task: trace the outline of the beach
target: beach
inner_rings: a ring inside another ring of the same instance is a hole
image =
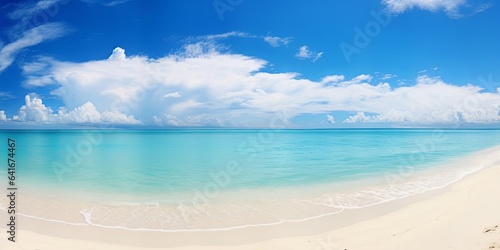
[[[17,238],[16,243],[6,242],[5,235],[1,242],[3,249],[162,249],[324,249],[489,249],[500,248],[500,209],[500,165],[497,158],[492,158],[493,165],[470,175],[446,187],[388,202],[305,221],[258,227],[248,227],[239,229],[198,232],[165,232],[135,231],[94,227],[86,225],[72,225],[19,216]],[[2,210],[1,219],[7,218]]]
[[[381,0],[358,3],[350,1],[259,1],[225,0],[200,1],[132,0],[1,0],[0,11],[0,250],[415,250],[500,250],[500,59],[500,34],[499,30],[500,2],[463,0]]]

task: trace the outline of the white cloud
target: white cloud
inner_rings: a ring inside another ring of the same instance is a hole
[[[165,94],[164,97],[166,98],[170,97],[177,98],[181,97],[181,94],[180,93],[176,91],[177,92],[173,92]]]
[[[215,54],[220,48],[215,44],[211,42],[199,42],[192,44],[188,44],[184,46],[183,56],[188,57],[196,57],[207,54]]]
[[[75,109],[68,112],[64,112],[64,110],[60,110],[58,113],[59,117],[66,122],[71,123],[95,123],[100,122],[101,118],[101,117],[100,113],[96,110],[95,106],[90,102],[86,102],[86,103],[79,107],[75,108]]]
[[[142,56],[126,56],[124,51],[115,50],[116,55],[120,55],[120,60],[104,59],[78,63],[43,59],[44,67],[25,65],[32,70],[25,72],[27,80],[24,84],[30,87],[51,85],[55,90],[51,93],[62,100],[66,109],[56,114],[33,100],[27,102],[38,111],[25,115],[25,119],[53,121],[55,114],[60,121],[85,122],[96,122],[98,110],[101,120],[125,120],[130,118],[131,122],[177,126],[218,126],[267,127],[275,116],[290,118],[305,114],[328,114],[335,111],[362,112],[348,118],[346,122],[409,122],[416,123],[461,122],[486,123],[499,122],[500,92],[483,92],[477,85],[456,86],[434,77],[420,76],[411,84],[394,88],[382,81],[376,82],[370,74],[363,74],[347,79],[342,75],[329,75],[316,82],[305,78],[294,72],[280,73],[266,72],[267,61],[239,54],[222,53],[204,43],[186,46],[184,51],[156,59]]]
[[[392,78],[397,77],[397,75],[391,74],[386,74],[380,79],[383,80],[387,80]]]
[[[13,120],[20,121],[27,121],[46,122],[50,122],[53,111],[42,103],[42,100],[35,97],[32,101],[28,94],[25,98],[25,104],[20,109],[18,115],[13,116]]]
[[[55,39],[61,37],[69,31],[62,23],[52,22],[49,19],[55,16],[63,4],[66,4],[66,1],[54,0],[41,0],[37,1],[26,1],[22,3],[14,4],[5,7],[15,6],[15,9],[5,15],[10,19],[14,25],[4,27],[10,43],[5,45],[0,42],[0,73],[3,71],[15,61],[16,56],[21,50],[38,44],[51,39]]]
[[[323,52],[315,53],[317,52],[311,51],[310,51],[308,46],[301,46],[299,49],[299,50],[295,56],[296,57],[300,59],[306,59],[313,58],[313,62],[316,62],[323,54]]]
[[[12,12],[7,15],[10,19],[29,19],[35,14],[39,12],[54,6],[54,5],[58,4],[59,0],[40,0],[42,1],[32,2],[26,2],[22,4]]]
[[[61,36],[66,32],[66,28],[62,24],[58,23],[51,23],[47,24],[41,25],[24,32],[23,34],[19,39],[11,43],[4,46],[0,51],[0,72],[1,72],[14,62],[16,54],[21,50],[28,47],[35,45],[47,40],[57,38]]]
[[[359,112],[355,115],[348,118],[343,122],[401,122],[422,123],[426,124],[433,123],[488,123],[500,121],[500,107],[499,103],[500,99],[500,93],[481,93],[481,88],[476,86],[470,85],[461,87],[447,84],[438,78],[431,78],[427,76],[419,76],[415,86],[398,88],[390,92],[390,94],[383,96],[381,101],[377,102],[370,101],[372,108],[363,109],[377,115],[366,116],[364,112]]]
[[[363,74],[359,75],[352,79],[350,82],[354,83],[358,83],[365,82],[363,81],[369,82],[371,81],[373,77],[367,74]]]
[[[321,52],[317,53],[313,60],[313,62],[315,62],[322,57],[323,53],[324,52]]]
[[[435,66],[435,67],[428,69],[426,69],[418,71],[418,74],[422,74],[426,73],[430,71],[438,71],[439,69],[439,67]]]
[[[126,56],[125,54],[125,50],[119,47],[118,47],[114,49],[111,56],[107,59],[109,60],[114,61],[121,61],[125,60]]]
[[[345,120],[342,122],[347,123],[352,123],[367,122],[375,120],[372,118],[374,117],[366,116],[364,112],[357,112],[357,114],[352,116],[350,116]]]
[[[467,0],[382,0],[382,4],[385,5],[388,10],[393,13],[398,14],[402,13],[406,11],[414,8],[418,8],[434,12],[439,11],[443,11],[451,18],[459,18],[464,16],[460,13],[460,9],[464,7],[470,8],[474,8],[470,15],[473,15],[483,11],[491,7],[491,4],[482,4],[477,7],[473,7],[467,3]]]
[[[374,78],[370,75],[366,74],[361,74],[349,80],[345,80],[343,75],[333,75],[325,77],[321,80],[321,83],[326,85],[337,86],[346,86],[354,84],[369,83]]]
[[[327,120],[328,122],[333,124],[334,122],[335,124],[335,120],[333,116],[333,115],[327,114],[326,117],[327,115]]]
[[[344,80],[345,78],[345,76],[343,75],[329,75],[331,76],[327,76],[323,78],[322,77],[321,83],[325,84],[332,83],[336,83]]]
[[[26,94],[25,99],[25,104],[19,109],[18,114],[12,117],[12,121],[36,123],[67,123],[71,124],[76,123],[102,123],[125,124],[139,124],[141,123],[130,115],[128,116],[115,111],[106,111],[99,113],[91,102],[87,102],[80,106],[68,112],[63,108],[58,111],[58,113],[54,113],[50,107],[45,106],[40,98],[27,96]],[[0,120],[2,120],[2,114],[0,111]],[[4,113],[4,122],[7,118]]]
[[[207,35],[203,36],[193,37],[188,38],[188,40],[203,41],[211,41],[215,40],[226,39],[231,37],[250,38],[255,38],[256,36],[248,33],[236,31],[230,31],[232,32],[228,32],[219,34]]]
[[[297,58],[304,59],[311,58],[313,53],[309,50],[308,46],[303,46],[299,48],[299,52],[296,55]]]
[[[6,100],[15,98],[16,97],[9,92],[0,92],[0,100]]]
[[[205,114],[191,115],[181,118],[171,114],[163,113],[159,116],[153,116],[153,120],[156,125],[165,126],[202,126],[221,127],[226,125],[213,115]]]
[[[482,4],[477,7],[476,8],[469,16],[472,16],[479,13],[484,11],[492,7],[494,5],[490,3],[484,3],[486,4]]]
[[[29,64],[22,65],[22,67],[23,73],[28,74],[39,72],[43,71],[48,65],[48,63],[43,61],[43,59],[41,58],[37,59],[39,60],[38,62],[34,62]],[[50,59],[49,60],[50,62]]]
[[[450,11],[451,10],[455,10],[461,5],[465,4],[466,0],[383,0],[382,3],[387,6],[389,10],[397,13],[406,12],[404,11],[417,7],[426,10],[432,11],[436,11],[442,9]]]
[[[106,110],[101,113],[101,121],[95,121],[99,123],[106,122],[104,123],[124,124],[140,124],[141,122],[137,120],[131,115],[126,115],[121,113],[117,111],[110,111]]]
[[[5,113],[5,111],[1,110],[0,111],[0,121],[7,121],[7,117]]]
[[[189,125],[185,123],[185,122],[171,114],[164,113],[159,116],[153,116],[154,123],[157,125],[161,125],[178,126],[184,126]]]
[[[279,37],[266,36],[262,39],[264,39],[264,41],[268,43],[273,47],[285,46],[289,44],[292,40],[292,38],[288,37],[283,38]]]

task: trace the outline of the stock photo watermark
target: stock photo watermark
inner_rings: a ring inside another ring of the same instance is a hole
[[[7,143],[8,154],[7,155],[7,179],[8,181],[6,191],[7,192],[6,197],[7,204],[5,209],[7,217],[6,230],[7,235],[7,240],[14,243],[17,241],[18,225],[17,218],[19,209],[17,204],[19,197],[18,190],[17,174],[18,162],[16,162],[16,140],[9,137]],[[11,32],[7,33],[7,36],[10,41],[16,41],[18,37],[23,31],[32,30],[38,27],[49,23],[54,17],[60,13],[61,6],[65,5],[70,1],[68,0],[53,1],[51,4],[31,13],[31,15],[27,16],[13,17],[13,19],[19,19],[15,27],[16,32]],[[1,238],[0,243],[3,246],[5,242]],[[31,8],[35,8],[32,5]]]
[[[382,29],[387,27],[390,23],[392,19],[391,15],[385,11],[376,12],[372,10],[370,13],[372,20],[368,21],[363,27],[355,26],[353,29],[355,33],[352,42],[341,42],[339,45],[341,51],[345,58],[348,63],[351,63],[353,54],[359,54],[371,43],[372,39],[376,38],[382,31]]]
[[[479,76],[478,79],[480,86],[484,88],[486,91],[493,92],[497,92],[500,87],[500,80],[498,81],[494,81],[493,78],[493,74],[490,74],[486,77],[482,75]]]
[[[196,201],[202,201],[204,205],[209,203],[209,199],[214,199],[219,195],[221,190],[229,185],[231,181],[231,177],[234,177],[240,174],[243,170],[240,161],[235,160],[231,160],[227,163],[225,171],[215,173],[211,173],[210,175],[213,181],[208,183],[204,187],[203,192],[195,188],[194,191],[195,195],[192,202],[195,207],[199,207],[201,203]],[[239,145],[237,150],[239,154],[246,157],[242,161],[249,163],[254,161],[258,153],[263,151],[273,141],[275,132],[270,130],[260,130],[257,135],[249,135],[246,140]]]
[[[59,161],[54,161],[52,164],[52,168],[57,177],[60,182],[64,182],[64,176],[66,173],[70,173],[74,171],[82,164],[84,157],[89,156],[94,150],[103,140],[103,132],[102,128],[97,130],[85,130],[82,134],[84,135],[84,139],[82,139],[73,147],[69,146],[69,145],[65,147],[66,154],[63,162]]]
[[[345,250],[345,248],[341,248],[339,243],[334,240],[334,238],[330,235],[325,235],[327,236],[320,237],[315,240],[315,244],[314,245],[313,250]]]
[[[71,1],[69,0],[60,0],[53,3],[53,4],[34,14],[31,19],[29,28],[33,28],[37,26],[39,26],[46,23],[50,21],[50,19],[55,17],[59,12],[60,11],[60,7],[65,5]]]
[[[8,138],[7,143],[8,152],[7,155],[7,162],[8,168],[7,174],[8,184],[6,189],[7,195],[7,207],[6,209],[9,223],[5,225],[7,225],[8,241],[16,242],[17,226],[16,210],[19,210],[16,206],[17,198],[17,191],[16,168],[16,140],[12,138]]]
[[[224,16],[226,12],[230,12],[234,11],[235,7],[239,6],[243,1],[244,0],[214,0],[212,3],[213,7],[218,16],[220,21],[224,21]]]
[[[55,1],[51,4],[37,11],[28,17],[23,17],[18,24],[26,30],[30,30],[37,27],[44,25],[48,23],[61,12],[61,7],[69,3],[71,0],[58,0],[60,1]],[[17,40],[14,37],[19,35],[18,32],[13,32],[8,34],[9,40],[13,41]]]

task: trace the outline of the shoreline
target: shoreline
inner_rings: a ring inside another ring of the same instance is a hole
[[[395,168],[380,175],[346,182],[268,189],[230,190],[219,193],[215,200],[205,203],[195,199],[173,200],[165,201],[160,198],[149,200],[139,196],[137,201],[119,201],[120,197],[108,196],[107,200],[98,193],[93,195],[69,191],[63,193],[51,192],[40,188],[34,193],[21,190],[18,195],[22,198],[24,205],[22,216],[41,220],[73,225],[89,225],[97,228],[136,231],[163,232],[201,232],[224,231],[246,228],[257,228],[302,222],[339,214],[344,215],[347,211],[371,207],[444,188],[475,172],[492,165],[496,161],[500,161],[500,145],[457,158],[452,158],[448,162],[421,169],[413,167],[402,169]],[[6,204],[5,197],[0,197],[2,204]],[[0,211],[5,211],[5,206],[0,206]],[[120,215],[130,213],[129,217]]]
[[[0,246],[5,249],[82,249],[75,246],[85,246],[85,249],[142,249],[146,248],[183,249],[277,249],[337,249],[374,249],[375,240],[392,239],[388,231],[393,230],[393,235],[408,234],[406,230],[400,231],[406,226],[409,231],[415,231],[410,228],[421,228],[420,221],[427,220],[429,224],[434,224],[430,217],[435,216],[439,210],[440,215],[433,220],[437,221],[441,216],[462,207],[449,202],[461,203],[467,208],[477,204],[487,204],[484,206],[474,207],[476,211],[472,212],[468,210],[456,217],[448,223],[484,216],[491,217],[491,221],[480,220],[483,228],[493,227],[500,224],[500,214],[492,212],[500,208],[500,199],[493,196],[500,191],[500,165],[498,159],[492,159],[494,166],[484,168],[466,176],[462,179],[445,187],[383,203],[355,209],[347,209],[340,213],[293,223],[286,222],[270,226],[254,226],[229,230],[194,232],[158,232],[109,229],[85,225],[68,225],[22,216],[18,217],[18,242],[12,243],[0,238]],[[463,187],[475,186],[482,191],[472,197]],[[398,249],[401,245],[396,241],[387,241],[394,245],[384,245],[382,249]],[[405,223],[384,227],[380,227],[396,220],[398,218],[405,218]],[[6,213],[2,209],[0,221],[5,226]],[[367,234],[350,239],[344,235]],[[426,209],[430,214],[418,214]],[[496,229],[492,228],[490,235],[495,235]],[[324,248],[324,244],[336,246],[329,248]],[[444,225],[437,223],[432,229]],[[409,247],[405,245],[405,249],[423,249]],[[363,247],[360,242],[368,239]],[[376,238],[382,231],[385,235]],[[478,249],[474,247],[456,249]],[[438,242],[448,242],[445,238]],[[492,238],[492,242],[484,244],[496,244]],[[458,228],[458,233],[465,230]],[[491,148],[494,152],[499,148]],[[483,191],[491,188],[491,192]],[[469,202],[466,198],[472,198]],[[424,238],[423,243],[427,242]]]
[[[19,242],[6,245],[14,249],[37,248],[44,249],[81,249],[76,246],[85,246],[91,249],[132,249],[156,248],[165,249],[213,249],[225,248],[230,249],[238,249],[246,245],[265,244],[270,241],[278,240],[285,237],[293,237],[298,239],[307,235],[319,235],[333,230],[337,230],[396,211],[414,203],[434,197],[448,191],[449,187],[445,188],[411,196],[396,200],[358,209],[346,210],[339,214],[328,215],[300,222],[282,223],[277,225],[248,227],[229,230],[185,232],[134,231],[123,229],[110,229],[91,226],[87,224],[74,225],[21,216],[18,220],[20,225],[24,225],[18,233]],[[57,246],[51,242],[68,241],[67,245],[61,245],[62,248],[53,248]],[[40,243],[43,247],[30,243],[32,239]],[[189,246],[194,243],[200,244],[200,246]],[[21,236],[27,234],[28,239]],[[21,245],[23,248],[14,248]],[[28,231],[24,227],[29,227]],[[249,237],[240,237],[244,235]]]
[[[337,222],[337,229],[331,222],[331,218],[283,226],[255,229],[235,230],[222,232],[182,233],[133,232],[122,230],[110,230],[85,226],[73,226],[57,224],[21,217],[18,224],[23,225],[18,233],[19,241],[15,243],[7,243],[5,249],[129,249],[159,248],[184,250],[197,249],[334,249],[399,249],[424,249],[429,246],[435,249],[444,249],[452,245],[458,249],[487,249],[500,243],[500,230],[493,228],[500,224],[500,214],[496,211],[500,205],[500,197],[491,194],[500,193],[500,164],[496,165],[473,174],[446,188],[367,208],[348,211],[355,213],[345,217],[356,218],[352,221]],[[22,229],[29,224],[30,230]],[[415,238],[421,239],[415,243]]]

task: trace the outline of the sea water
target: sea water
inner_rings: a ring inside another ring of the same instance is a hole
[[[7,185],[7,138],[16,140],[17,185],[30,197],[31,209],[24,209],[24,215],[66,223],[84,223],[96,226],[137,230],[179,231],[186,230],[223,230],[247,226],[268,225],[311,218],[377,204],[442,187],[460,179],[468,174],[495,163],[494,161],[467,160],[467,156],[500,144],[500,130],[382,129],[294,130],[190,129],[155,130],[3,130],[0,134],[0,151],[5,153],[0,165],[0,173]],[[490,159],[498,150],[484,155]]]

